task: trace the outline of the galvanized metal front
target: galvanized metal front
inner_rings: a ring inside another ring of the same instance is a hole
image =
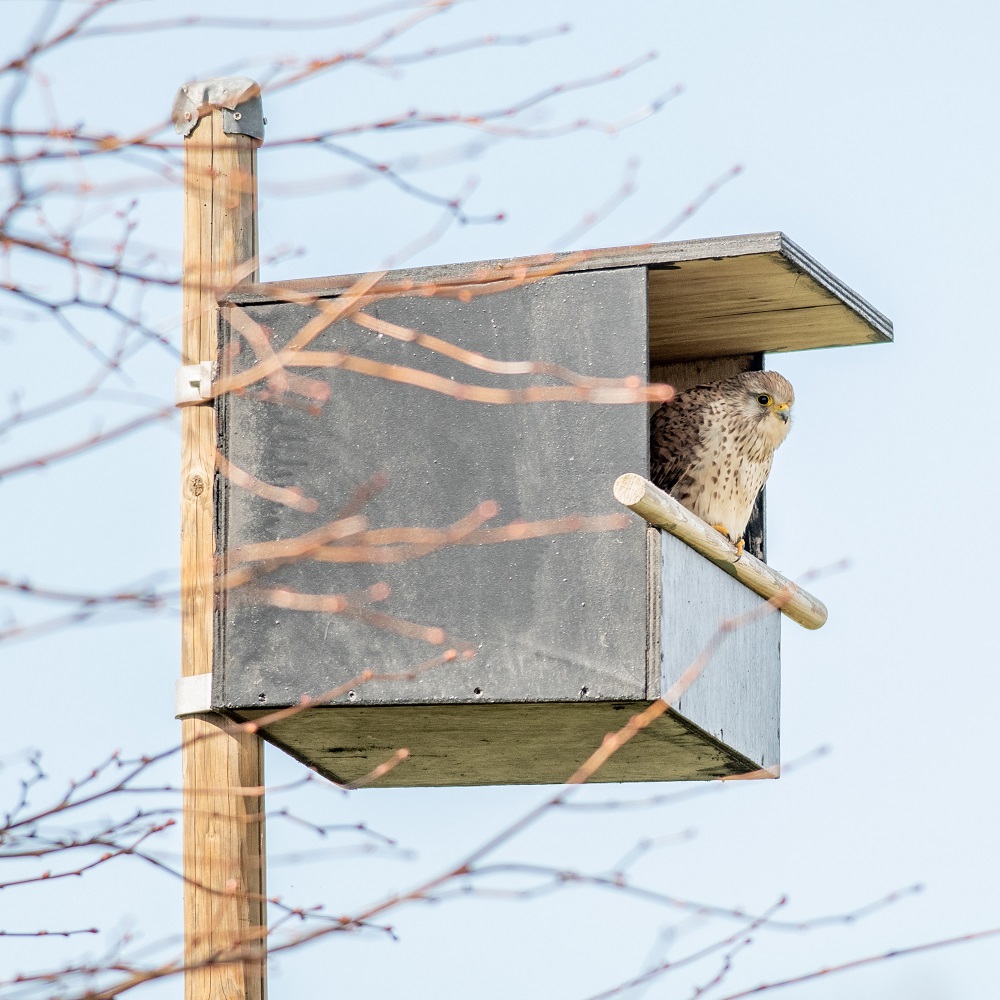
[[[661,694],[670,691],[692,666],[702,668],[693,683],[686,685],[672,703],[679,716],[764,769],[779,764],[780,676],[780,613],[751,590],[672,535],[661,532],[662,594],[660,657]]]
[[[218,549],[299,535],[333,518],[358,484],[377,473],[386,473],[390,485],[364,508],[372,527],[419,526],[441,528],[467,515],[482,501],[496,500],[499,524],[618,512],[609,486],[622,471],[645,471],[647,464],[646,406],[562,402],[500,405],[461,401],[416,387],[340,370],[308,373],[330,379],[331,398],[318,414],[232,394],[221,400],[220,447],[228,459],[265,482],[297,486],[320,503],[310,516],[266,501],[222,481]],[[573,533],[494,544],[448,546],[417,560],[390,565],[331,564],[305,560],[274,574],[275,583],[309,594],[351,593],[385,580],[393,590],[377,611],[445,631],[451,643],[473,646],[476,657],[441,666],[408,680],[370,682],[340,695],[338,702],[374,705],[643,699],[647,696],[645,527],[638,522],[610,533]],[[647,376],[646,268],[560,274],[496,294],[475,294],[468,300],[415,296],[384,300],[367,311],[492,357],[551,361],[588,376]],[[224,600],[219,609],[214,701],[217,708],[279,707],[331,690],[368,668],[380,673],[404,671],[440,650],[356,616],[294,611]],[[415,345],[398,342],[343,320],[325,332],[313,348],[344,351],[468,382],[469,368]],[[316,314],[312,307],[273,303],[245,307],[271,333],[278,348]],[[475,371],[475,382],[513,388],[541,382],[537,377],[491,377]],[[223,352],[239,338],[227,332]]]

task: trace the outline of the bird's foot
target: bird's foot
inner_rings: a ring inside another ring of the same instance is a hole
[[[737,556],[735,561],[739,561],[743,554],[745,549],[745,538],[741,535],[734,543],[737,549]],[[732,542],[732,540],[725,525],[718,523],[711,526],[728,540]]]

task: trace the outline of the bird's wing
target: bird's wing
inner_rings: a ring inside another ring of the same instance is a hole
[[[650,469],[652,482],[669,493],[677,484],[686,471],[696,462],[701,446],[707,406],[711,397],[711,388],[699,386],[680,394],[672,401],[662,404],[650,420]]]

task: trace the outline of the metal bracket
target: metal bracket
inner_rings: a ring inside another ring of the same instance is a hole
[[[212,712],[211,696],[212,692],[212,674],[209,672],[177,678],[175,686],[175,718],[181,718],[194,714],[202,714]]]
[[[179,89],[174,99],[171,116],[176,132],[186,137],[192,133],[201,118],[209,116],[216,107],[222,110],[224,134],[244,135],[263,140],[266,121],[263,116],[260,89],[256,81],[246,77],[223,77],[187,83]]]
[[[202,404],[212,399],[211,388],[216,372],[216,364],[212,362],[203,362],[193,365],[182,366],[177,370],[175,378],[175,405],[179,407]]]

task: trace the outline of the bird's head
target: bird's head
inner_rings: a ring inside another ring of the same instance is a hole
[[[745,417],[754,422],[761,436],[767,439],[772,447],[777,447],[786,437],[791,425],[791,415],[794,402],[794,389],[784,377],[774,371],[756,371],[743,373],[733,379],[734,386],[740,398],[740,407]]]

